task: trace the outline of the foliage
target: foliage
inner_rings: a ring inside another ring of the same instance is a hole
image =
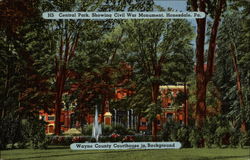
[[[82,142],[90,141],[91,137],[89,136],[57,136],[53,135],[51,136],[47,136],[49,146],[50,145],[63,145],[68,146],[73,143],[84,143]]]
[[[244,146],[249,146],[250,144],[250,135],[249,131],[247,132],[243,132],[241,135],[239,143],[240,143],[241,148],[244,148]]]
[[[184,126],[176,122],[172,121],[168,121],[164,126],[163,130],[161,132],[162,140],[167,141],[177,141],[181,143],[183,148],[190,147],[190,141],[189,137],[190,137],[191,128],[187,126]]]
[[[218,147],[222,147],[225,142],[226,141],[228,140],[229,136],[229,128],[226,126],[220,126],[216,129],[215,134],[215,143]],[[229,144],[227,142],[225,143]]]
[[[188,22],[184,20],[144,20],[134,21],[130,20],[126,21],[122,27],[127,36],[127,39],[124,44],[126,48],[124,47],[125,51],[129,52],[131,54],[124,55],[134,67],[135,73],[137,73],[139,78],[144,79],[144,84],[159,84],[169,82],[173,82],[177,80],[182,81],[183,76],[174,76],[177,74],[185,73],[183,69],[189,69],[191,68],[186,66],[186,60],[190,60],[192,53],[191,45],[187,45],[192,38],[192,31],[190,26]],[[157,73],[157,69],[159,69],[163,72],[157,77],[153,75]],[[181,34],[184,39],[180,40],[175,34]],[[157,65],[160,65],[161,68],[157,68]],[[165,63],[168,59],[169,63]],[[181,26],[187,26],[184,28]],[[171,74],[168,76],[164,75]],[[180,67],[175,67],[178,65]]]
[[[84,133],[82,134],[88,136],[92,135],[92,133],[93,125],[86,125],[83,129],[82,133]]]
[[[230,135],[229,142],[230,146],[234,148],[239,146],[240,142],[241,133],[242,135],[243,133],[238,131],[237,129],[233,128],[232,127],[230,131]]]
[[[110,135],[110,141],[113,142],[118,142],[122,140],[122,137],[118,134],[116,133],[114,133]]]
[[[180,127],[177,132],[177,140],[181,143],[183,148],[185,148],[190,147],[189,136],[190,128],[188,127]]]
[[[156,120],[155,118],[157,114],[161,113],[160,95],[159,86],[168,83],[179,81],[183,81],[187,77],[179,76],[183,73],[185,73],[185,69],[189,70],[191,65],[186,65],[186,60],[192,61],[191,55],[192,51],[191,45],[188,44],[193,39],[192,29],[189,23],[184,20],[135,20],[137,21],[129,20],[120,25],[124,32],[125,33],[123,46],[124,50],[122,54],[133,67],[134,76],[132,80],[137,83],[135,90],[137,94],[130,98],[134,98],[139,101],[134,103],[137,105],[131,104],[134,106],[143,107],[149,121],[155,123],[152,126],[152,134],[156,138],[157,130],[155,127]],[[143,89],[149,97],[144,97],[144,93],[140,94]],[[182,35],[182,39],[179,39],[177,35]],[[141,108],[135,110],[143,110]],[[151,93],[148,92],[149,88]],[[184,61],[184,64],[180,63]]]
[[[131,135],[131,134],[130,130],[125,127],[125,126],[121,124],[117,124],[113,126],[114,133],[116,133],[122,135]]]
[[[45,125],[46,123],[42,120],[34,119],[30,119],[32,120],[22,120],[23,132],[23,136],[27,139],[30,144],[31,147],[35,149],[46,149],[48,144],[48,139],[46,138],[45,129]]]
[[[0,136],[0,149],[6,149],[7,145],[8,144],[12,144],[12,147],[14,147],[14,144],[18,142],[21,142],[25,144],[27,142],[24,138],[23,140],[23,136],[20,132],[20,130],[21,126],[19,121],[14,119],[13,117],[6,117],[3,119],[1,119],[0,128],[1,129]],[[23,147],[25,147],[24,145]]]
[[[179,129],[181,127],[179,123],[177,123],[172,120],[170,121],[169,121],[165,124],[163,129],[162,132],[162,139],[165,141],[176,141],[177,139],[178,128]]]
[[[46,149],[48,144],[48,139],[46,138],[45,131],[45,122],[37,119],[16,119],[16,120],[9,117],[8,119],[3,119],[5,120],[1,122],[1,143],[1,149],[6,149],[7,144],[11,144],[12,146],[10,147],[15,148],[25,148],[29,146],[35,149]]]
[[[193,129],[192,129],[189,135],[189,139],[191,146],[195,148],[202,147],[203,143],[202,145],[202,135],[201,131],[195,128]]]
[[[115,125],[102,125],[102,135],[105,136],[109,136],[113,133],[115,133],[121,135],[131,135],[134,133],[132,132],[123,125],[121,124],[117,124]],[[89,136],[93,135],[92,134],[92,131],[93,125],[86,125],[84,129],[84,130],[83,134]]]
[[[203,131],[203,135],[205,142],[205,146],[209,148],[213,147],[212,146],[212,144],[214,144],[215,137],[215,133],[217,126],[218,128],[217,120],[218,122],[218,118],[216,117],[208,117],[206,121],[205,122],[204,127],[202,131]]]
[[[102,125],[102,135],[107,136],[111,135],[113,132],[114,128],[110,125]]]
[[[146,117],[149,121],[149,122],[153,122],[153,121],[155,118],[157,114],[161,113],[161,108],[160,103],[152,103],[148,105],[146,111],[145,109]]]
[[[249,80],[250,77],[248,64],[250,59],[246,57],[249,57],[249,20],[246,15],[250,11],[247,11],[248,5],[244,2],[234,2],[230,5],[231,9],[226,12],[226,13],[219,31],[218,42],[218,56],[216,72],[214,79],[214,83],[217,87],[221,94],[220,99],[222,103],[222,114],[227,114],[228,117],[235,121],[237,127],[241,126],[242,122],[249,126]],[[243,99],[243,104],[240,104],[240,99]],[[236,72],[234,67],[238,67],[238,71]],[[237,81],[237,72],[240,74]],[[239,84],[241,87],[241,91],[239,89]],[[238,93],[242,92],[242,96]],[[237,63],[232,63],[235,61]]]

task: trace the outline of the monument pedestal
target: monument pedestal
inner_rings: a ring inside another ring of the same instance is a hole
[[[110,112],[106,112],[104,115],[104,124],[107,125],[111,125],[112,118],[112,114]]]

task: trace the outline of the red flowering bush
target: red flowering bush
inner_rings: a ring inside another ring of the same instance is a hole
[[[115,133],[113,133],[112,135],[111,133],[110,140],[112,142],[116,142],[121,141],[121,136],[119,134]]]
[[[112,135],[111,133],[111,138],[115,138],[120,137],[120,135],[115,133],[113,133]]]
[[[62,135],[61,137],[58,137],[58,143],[60,144],[64,144],[65,143],[65,139]]]
[[[125,136],[122,140],[122,142],[135,142],[135,137],[133,136]]]
[[[51,139],[51,144],[53,144],[54,145],[60,143],[58,141],[58,137],[57,136],[53,136]]]
[[[79,136],[76,136],[72,138],[72,142],[75,143],[81,142],[85,142],[87,140],[83,137]]]

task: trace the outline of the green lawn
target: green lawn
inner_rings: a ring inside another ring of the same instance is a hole
[[[172,150],[168,149],[164,150],[136,150],[116,151],[118,150],[112,151],[73,151],[68,148],[51,146],[49,149],[45,150],[21,149],[1,151],[1,158],[4,160],[64,160],[216,160],[214,159],[221,160],[250,160],[250,148],[246,149],[233,149],[229,148],[223,149],[192,149],[194,148],[184,149]]]

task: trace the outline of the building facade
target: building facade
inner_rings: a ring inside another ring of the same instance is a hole
[[[169,121],[173,121],[178,122],[182,124],[188,124],[188,103],[185,99],[181,102],[175,103],[179,93],[186,95],[188,92],[188,88],[183,85],[162,85],[160,87],[161,105],[162,113],[157,115],[158,125],[158,131]],[[116,110],[109,111],[109,103],[105,108],[104,119],[103,117],[104,122],[103,123],[107,125],[116,124],[120,124],[124,125],[128,128],[138,130],[144,132],[148,130],[148,126],[149,124],[147,118],[143,117],[139,117],[134,114],[132,109],[126,111],[122,111]],[[66,132],[70,129],[75,128],[80,128],[81,124],[75,118],[74,112],[71,110],[62,109],[60,120],[61,122],[61,128],[62,132]],[[47,122],[46,131],[47,134],[53,134],[55,126],[55,114],[48,114],[43,111],[40,111],[40,118]],[[132,94],[137,94],[124,89],[116,89],[116,99],[122,99]],[[92,124],[94,120],[94,114],[88,114],[85,118],[86,124]],[[99,114],[99,122],[101,122],[102,114]]]

